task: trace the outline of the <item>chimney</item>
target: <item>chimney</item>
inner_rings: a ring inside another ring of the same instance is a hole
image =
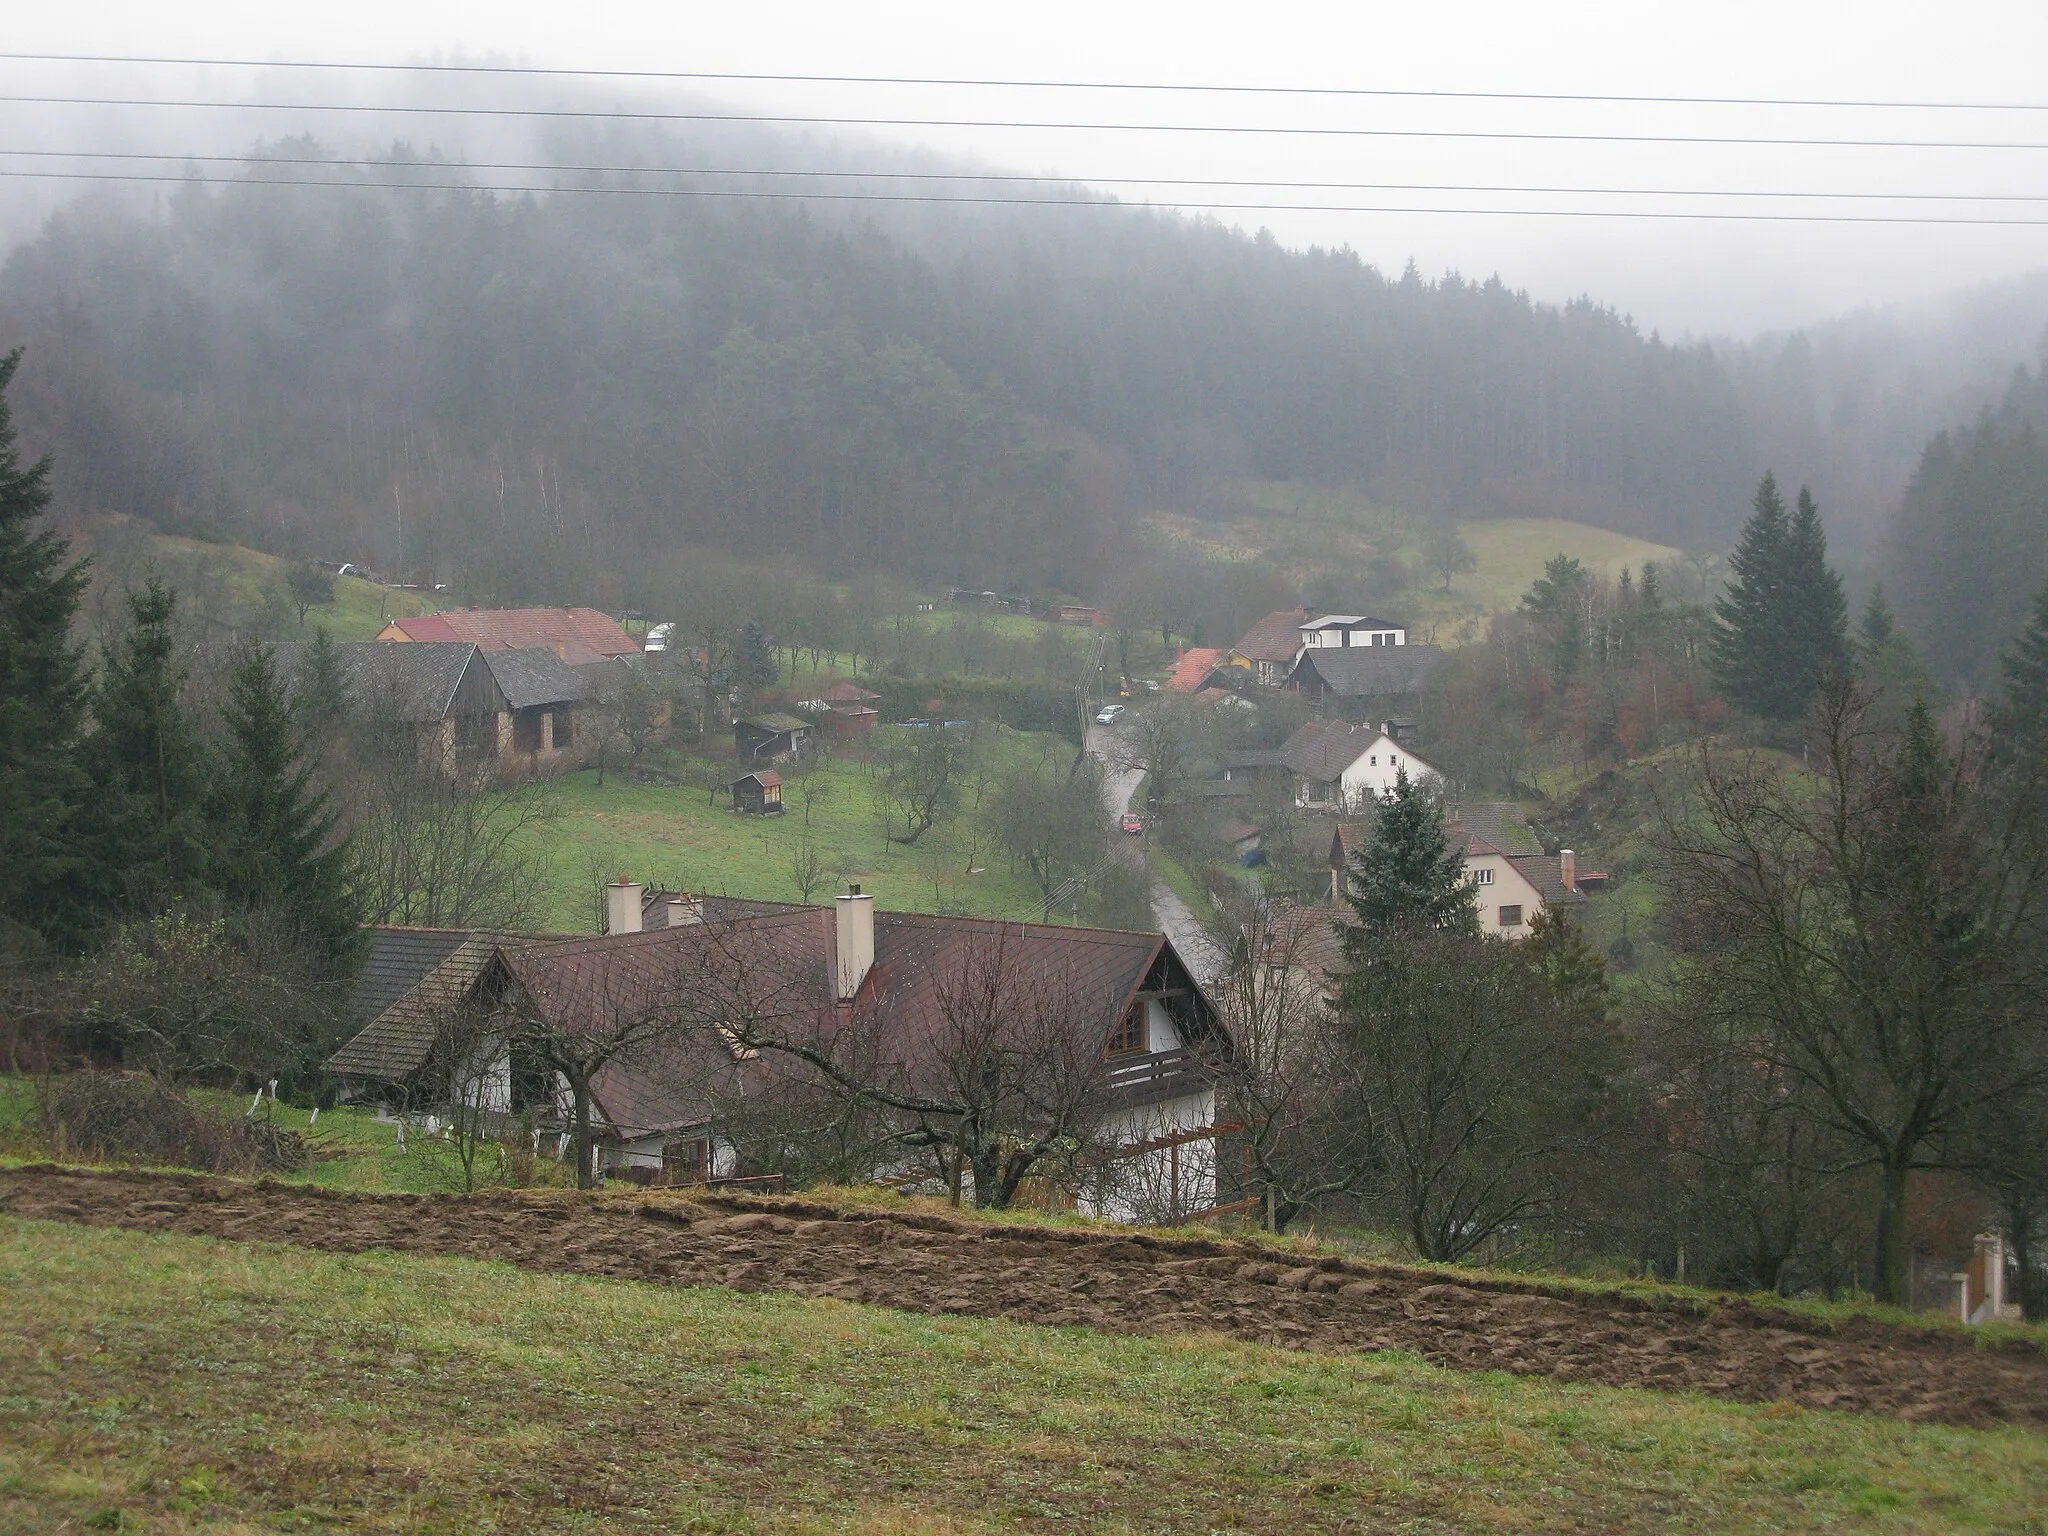
[[[1561,849],[1559,853],[1559,869],[1561,882],[1567,890],[1577,893],[1578,888],[1575,851],[1571,849]]]
[[[670,929],[693,925],[700,925],[704,921],[701,902],[687,896],[675,895],[668,898],[665,904],[666,926]]]
[[[606,886],[607,910],[606,933],[612,936],[642,932],[642,888],[638,883],[622,878]]]
[[[837,997],[841,1001],[851,1001],[874,964],[874,913],[872,896],[863,895],[857,884],[850,887],[849,893],[836,897],[835,941]]]

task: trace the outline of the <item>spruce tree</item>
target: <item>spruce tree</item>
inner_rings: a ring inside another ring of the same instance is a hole
[[[323,791],[315,785],[299,719],[267,646],[249,644],[235,663],[224,711],[226,738],[208,809],[214,832],[211,885],[237,909],[267,909],[284,917],[295,935],[330,965],[345,962],[356,950],[362,911],[351,880],[347,842],[335,836],[336,818]]]
[[[1781,583],[1788,555],[1789,519],[1773,475],[1766,471],[1753,500],[1752,511],[1730,560],[1732,578],[1715,608],[1719,624],[1711,642],[1710,666],[1724,695],[1739,709],[1765,718],[1782,719],[1775,638],[1782,616]]]
[[[94,726],[84,745],[84,758],[94,783],[94,810],[104,867],[120,871],[107,894],[130,905],[147,907],[199,885],[207,868],[204,796],[209,767],[205,747],[180,696],[188,673],[179,655],[175,595],[155,576],[128,593],[129,627],[118,643],[104,649],[91,698]]]
[[[78,943],[90,906],[77,896],[89,860],[77,818],[88,792],[76,755],[85,695],[80,657],[70,642],[70,629],[88,579],[84,561],[68,563],[69,542],[37,524],[49,505],[49,459],[22,466],[5,394],[22,356],[18,350],[0,358],[0,931],[15,924],[58,942]]]
[[[2008,764],[2026,764],[2048,772],[2048,586],[2034,596],[2029,623],[2001,655],[2002,697],[1991,717],[1995,755]]]
[[[1822,674],[1848,660],[1848,612],[1840,578],[1828,565],[1826,539],[1817,504],[1808,489],[1802,486],[1788,529],[1783,589],[1785,650],[1782,700],[1790,718],[1805,714]]]
[[[1442,810],[1432,797],[1409,780],[1402,769],[1393,788],[1379,803],[1372,839],[1353,856],[1350,902],[1366,935],[1377,935],[1404,928],[1464,929],[1477,934],[1477,917],[1472,891],[1466,879],[1463,849],[1448,844]]]
[[[1910,638],[1897,627],[1881,585],[1873,588],[1858,622],[1856,635],[1851,649],[1856,670],[1863,683],[1878,695],[1882,707],[1891,710],[1932,694],[1933,685]]]

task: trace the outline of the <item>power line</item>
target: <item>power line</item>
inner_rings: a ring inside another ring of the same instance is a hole
[[[214,165],[349,168],[402,172],[416,169],[573,175],[680,176],[977,183],[1059,186],[1196,187],[1201,188],[1546,195],[1551,196],[1748,198],[1790,200],[1964,203],[2048,203],[2048,193],[1897,192],[1828,190],[1562,186],[1468,183],[1302,181],[1237,178],[1050,176],[1010,172],[938,172],[850,169],[637,165],[427,159],[397,160],[362,157],[186,154],[125,151],[0,149],[0,158],[70,159],[123,162],[168,162]]]
[[[1384,99],[1891,110],[2048,112],[2048,102],[1971,102],[1880,99],[1537,92],[1129,81],[648,70],[505,65],[201,58],[11,52],[0,52],[0,61],[189,67],[263,68],[309,71],[776,84],[813,84],[1093,91],[1367,99]]]
[[[1551,143],[1611,143],[1720,146],[2021,151],[2048,150],[2048,142],[2003,140],[1978,141],[1624,133],[1588,133],[1311,126],[1298,124],[1180,124],[976,118],[938,118],[673,111],[351,103],[231,102],[190,99],[0,94],[0,103],[208,110],[664,122],[720,122],[832,127],[988,129],[1235,135]]]
[[[405,191],[409,190],[484,193],[536,193],[868,203],[992,205],[1030,207],[1058,206],[1143,211],[1289,212],[1705,221],[2048,228],[2048,219],[1900,215],[1620,209],[1548,209],[1258,202],[1215,202],[1192,200],[1125,202],[1107,198],[966,196],[956,194],[787,191],[761,189],[498,184],[459,182],[380,181],[275,177],[212,178],[133,172],[77,172],[0,169],[0,178],[228,186],[271,186]]]

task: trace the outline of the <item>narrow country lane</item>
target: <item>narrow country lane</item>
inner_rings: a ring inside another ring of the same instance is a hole
[[[1182,958],[1205,984],[1219,980],[1228,970],[1228,956],[1206,930],[1191,909],[1154,870],[1138,838],[1122,838],[1125,856],[1142,865],[1148,882],[1150,903],[1155,921],[1172,942]],[[1112,824],[1125,811],[1144,774],[1141,769],[1115,766],[1115,728],[1092,723],[1087,729],[1086,751],[1104,765],[1102,788],[1105,811]]]

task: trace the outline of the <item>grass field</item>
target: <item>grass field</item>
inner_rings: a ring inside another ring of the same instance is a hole
[[[323,625],[337,641],[370,640],[391,618],[437,611],[429,593],[393,590],[352,576],[337,579],[334,602],[309,608],[304,624],[307,636]],[[250,608],[261,608],[267,587],[282,588],[286,571],[292,562],[238,545],[217,544],[160,534],[153,541],[166,556],[208,564],[223,574],[238,602]]]
[[[1987,1432],[1438,1370],[1404,1355],[1310,1356],[1199,1336],[1128,1338],[978,1319],[921,1317],[844,1303],[524,1273],[496,1263],[312,1251],[0,1219],[0,1528],[25,1533],[88,1530],[686,1531],[919,1533],[1046,1532],[2037,1530],[2048,1492],[2048,1438],[2013,1430]]]
[[[1670,577],[1681,555],[1678,549],[1597,527],[1556,519],[1518,519],[1461,524],[1459,531],[1479,562],[1475,570],[1457,575],[1447,595],[1439,578],[1426,577],[1409,597],[1420,625],[1437,624],[1440,642],[1456,643],[1464,638],[1458,629],[1475,615],[1482,619],[1517,606],[1523,593],[1542,573],[1546,561],[1561,553],[1577,558],[1589,569],[1616,578],[1624,567],[1639,572],[1645,560],[1659,562]]]
[[[823,899],[855,880],[885,908],[1027,918],[1041,915],[1040,898],[1026,871],[1017,879],[1001,851],[971,838],[967,813],[906,847],[888,842],[874,809],[872,779],[862,765],[833,759],[814,771],[810,788],[795,779],[785,785],[786,814],[778,817],[738,816],[697,787],[641,785],[612,772],[600,787],[594,769],[566,776],[553,786],[559,815],[538,831],[537,850],[546,868],[549,897],[542,921],[565,932],[594,928],[593,875],[657,881],[673,889],[788,901],[800,899],[791,864],[798,848],[808,836],[828,876],[813,900]],[[1021,753],[1073,750],[1051,738],[1004,731],[998,751]],[[808,828],[803,811],[807,792],[811,795]]]

